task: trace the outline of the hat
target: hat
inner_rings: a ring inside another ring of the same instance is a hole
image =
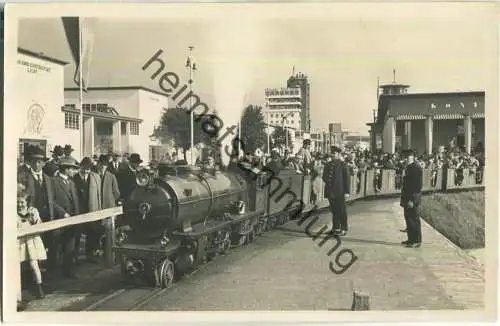
[[[70,151],[68,152],[72,152],[75,150],[73,149],[72,149],[71,145],[67,144],[64,146],[64,147],[63,151],[65,152]]]
[[[88,157],[84,157],[81,162],[80,165],[81,168],[86,169],[91,169],[93,165],[92,162],[92,160]]]
[[[109,163],[108,156],[103,154],[101,154],[98,159],[98,164],[107,164]]]
[[[332,146],[331,149],[332,152],[335,153],[340,153],[343,151],[338,147],[336,146]]]
[[[46,156],[43,150],[38,146],[32,145],[28,145],[25,150],[25,152],[24,154],[26,159],[38,159],[47,160]]]
[[[129,158],[129,161],[133,163],[137,163],[139,164],[143,162],[143,161],[140,157],[140,155],[136,153],[132,153]]]
[[[79,167],[75,159],[69,158],[64,157],[60,159],[59,162],[58,161],[60,167],[65,167],[65,166],[78,168]]]
[[[52,153],[58,156],[62,156],[63,154],[63,150],[62,146],[58,145],[56,145],[51,152]]]

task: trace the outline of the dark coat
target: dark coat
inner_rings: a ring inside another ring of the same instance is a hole
[[[334,159],[325,165],[322,178],[325,183],[325,188],[324,193],[326,198],[333,198],[346,195],[350,193],[350,184],[349,173],[347,165],[342,161],[338,159]]]
[[[106,170],[102,178],[101,190],[102,198],[102,209],[112,208],[117,206],[117,202],[120,197],[120,193],[117,179],[115,175],[106,169]]]
[[[118,171],[122,168],[121,162],[116,162],[117,167],[114,166],[115,162],[110,162],[108,165],[106,170],[115,175],[119,172]]]
[[[63,218],[66,213],[72,216],[78,215],[80,212],[78,196],[77,190],[74,183],[71,179],[68,180],[68,184],[65,184],[63,178],[59,175],[53,178],[54,190],[54,201],[58,206],[54,206],[55,210],[55,217],[58,219]]]
[[[131,194],[135,189],[137,187],[136,176],[136,172],[132,171],[131,169],[127,167],[119,170],[116,176],[117,178],[119,189],[120,194],[122,199],[127,200]]]
[[[41,214],[46,211],[48,211],[48,216],[40,216],[43,221],[47,221],[51,220],[55,218],[55,212],[62,210],[59,206],[54,200],[54,190],[53,179],[46,174],[42,173],[43,182],[43,186],[46,193],[46,198],[37,198],[37,194],[35,182],[37,182],[29,169],[25,168],[18,173],[18,182],[22,184],[26,189],[29,195],[31,204],[32,203],[42,202],[48,206],[44,210],[44,207],[39,207],[35,206],[40,213]]]
[[[100,176],[94,172],[90,172],[87,182],[85,182],[79,174],[75,175],[74,180],[75,185],[77,190],[79,194],[79,203],[80,213],[83,213],[97,211],[102,209],[101,180]]]
[[[414,206],[418,206],[421,202],[422,176],[423,173],[421,167],[415,162],[411,163],[405,169],[404,174],[401,191],[401,199],[400,204],[402,207],[406,207],[409,201],[413,201]]]

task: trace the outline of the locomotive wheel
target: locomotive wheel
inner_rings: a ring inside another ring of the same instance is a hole
[[[168,259],[165,259],[161,264],[159,269],[160,285],[164,288],[173,283],[175,275],[175,267],[173,262]]]

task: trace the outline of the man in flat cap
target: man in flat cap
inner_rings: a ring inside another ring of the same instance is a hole
[[[88,157],[84,157],[80,164],[80,169],[73,179],[78,192],[79,206],[80,210],[79,214],[83,214],[100,210],[102,209],[101,178],[98,174],[91,170],[94,168],[92,160]],[[87,261],[90,262],[95,263],[94,255],[97,249],[99,249],[100,229],[101,222],[97,221],[75,227],[76,231],[75,252],[75,260],[78,261],[78,256],[80,249],[80,241],[82,233],[86,234],[85,250]]]
[[[419,208],[421,201],[422,177],[422,169],[415,161],[415,153],[411,150],[409,150],[404,153],[407,158],[407,165],[405,168],[401,191],[401,199],[400,204],[404,209],[404,216],[407,227],[408,240],[402,242],[406,247],[417,248],[421,246],[421,227],[419,213]]]
[[[332,146],[331,150],[333,154],[333,159],[325,165],[322,178],[325,183],[324,193],[330,204],[330,210],[333,216],[333,227],[331,232],[336,236],[346,235],[348,230],[347,215],[345,204],[345,200],[349,198],[350,190],[350,184],[348,168],[344,162],[340,159],[341,149],[335,146]]]
[[[78,166],[72,158],[64,157],[59,160],[59,173],[53,178],[54,188],[54,202],[58,204],[54,206],[56,218],[60,219],[78,215],[80,212],[78,192],[72,179],[78,171]],[[76,278],[74,271],[74,251],[77,232],[77,228],[73,227],[68,227],[57,231],[54,235],[56,239],[55,242],[59,245],[62,252],[62,271],[65,277]]]

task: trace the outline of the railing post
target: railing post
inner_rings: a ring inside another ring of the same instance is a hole
[[[115,263],[115,261],[113,253],[113,246],[115,242],[115,216],[113,215],[106,219],[106,240],[105,253],[106,263],[108,267],[113,267]]]

